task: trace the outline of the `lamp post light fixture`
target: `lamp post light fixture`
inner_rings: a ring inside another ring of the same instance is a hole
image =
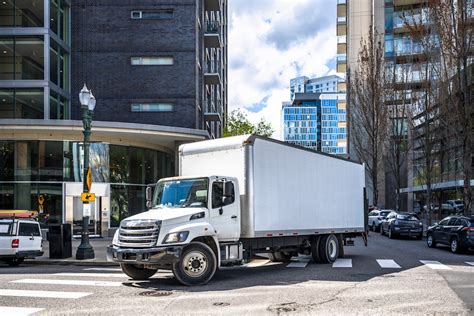
[[[87,183],[87,178],[89,170],[89,146],[91,130],[92,118],[96,102],[96,100],[91,91],[87,87],[85,83],[79,94],[79,99],[81,104],[82,112],[83,131],[84,139],[83,181],[83,193],[89,193],[89,189]],[[83,220],[81,238],[81,243],[78,248],[76,254],[76,259],[82,260],[83,259],[93,259],[95,256],[93,248],[89,242],[89,232],[88,225],[89,227],[90,206],[88,201],[83,202]]]

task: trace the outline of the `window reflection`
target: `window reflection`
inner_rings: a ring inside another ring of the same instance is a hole
[[[44,80],[44,64],[43,37],[39,36],[19,36],[13,37],[0,37],[0,80]]]
[[[2,0],[0,3],[0,27],[44,27],[44,0]]]
[[[30,88],[6,89],[0,88],[0,118],[14,118],[37,119],[43,119],[44,115],[44,94],[42,88],[36,89],[35,88],[29,89]]]

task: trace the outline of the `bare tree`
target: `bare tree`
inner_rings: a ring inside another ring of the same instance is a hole
[[[384,73],[385,69],[384,58],[384,50],[380,35],[370,27],[369,35],[367,39],[361,39],[361,47],[358,56],[358,66],[349,77],[351,90],[349,96],[349,101],[351,105],[351,116],[352,124],[351,139],[354,150],[359,160],[365,163],[367,172],[373,191],[373,204],[377,206],[379,197],[379,174],[381,165],[384,142],[386,138],[387,128],[387,110],[384,104]]]
[[[473,174],[472,167],[474,121],[472,98],[472,65],[473,49],[472,45],[474,13],[471,1],[463,0],[431,0],[429,4],[430,10],[430,21],[437,31],[440,47],[441,57],[441,80],[444,84],[445,97],[439,101],[444,108],[440,110],[446,114],[447,122],[453,134],[453,141],[459,141],[462,158],[463,182],[463,196],[465,207],[468,213],[472,212],[473,195],[470,183]]]
[[[387,63],[385,70],[385,105],[388,109],[388,113],[389,120],[387,126],[387,137],[385,153],[389,173],[393,178],[395,185],[395,210],[398,212],[401,206],[401,187],[405,184],[408,156],[412,142],[409,142],[408,135],[411,119],[411,95],[408,84],[409,73],[406,68],[396,72],[394,63]]]

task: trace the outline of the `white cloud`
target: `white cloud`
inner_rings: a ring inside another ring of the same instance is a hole
[[[290,100],[289,84],[290,79],[302,75],[313,77],[327,75],[332,69],[328,68],[327,64],[335,59],[336,51],[336,2],[332,0],[260,0],[256,1],[242,0],[229,0],[229,110],[240,108],[254,111],[249,113],[249,117],[253,122],[257,122],[263,117],[270,122],[276,131],[273,137],[280,138],[280,120],[281,102]]]

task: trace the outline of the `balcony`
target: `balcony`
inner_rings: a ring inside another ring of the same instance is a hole
[[[206,63],[206,65],[204,75],[204,80],[205,84],[210,85],[217,85],[221,84],[220,71],[219,62],[211,61],[210,61]]]
[[[204,36],[204,42],[206,47],[220,48],[221,47],[220,36],[220,25],[218,21],[207,21]]]
[[[222,120],[220,113],[215,109],[215,107],[214,102],[209,99],[206,102],[206,108],[203,114],[204,116],[204,120],[207,122],[221,122]]]
[[[206,11],[220,11],[220,0],[205,0],[204,3],[204,7]]]

